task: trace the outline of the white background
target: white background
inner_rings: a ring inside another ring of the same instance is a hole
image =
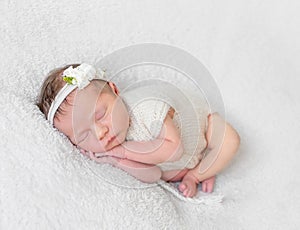
[[[92,1],[70,0],[53,1],[31,0],[26,1],[4,0],[0,3],[0,76],[1,94],[21,95],[29,102],[33,104],[44,76],[53,68],[69,63],[86,62],[90,63],[120,48],[139,43],[150,42],[163,43],[181,48],[198,58],[207,68],[215,79],[222,94],[226,109],[227,119],[238,131],[241,137],[241,147],[238,155],[229,167],[218,177],[216,189],[225,194],[224,207],[213,216],[191,213],[191,222],[202,223],[205,228],[218,229],[296,229],[300,227],[299,217],[300,209],[299,149],[300,113],[299,99],[300,77],[300,4],[298,0],[283,1],[275,0],[257,1],[220,1],[138,0],[124,1],[110,0]],[[16,219],[15,225],[9,224],[8,215],[13,215],[19,204],[9,197],[11,205],[7,214],[3,205],[11,191],[6,183],[8,172],[2,169],[1,175],[2,179],[1,212],[3,229],[7,229],[11,226],[32,226],[34,221],[38,223],[38,219]],[[7,156],[13,154],[13,135],[9,135],[9,126],[4,124],[7,115],[3,111],[1,126],[1,161],[5,162]],[[11,173],[19,167],[12,159],[9,164]],[[2,100],[1,109],[10,110]],[[68,220],[61,222],[61,226],[68,227]],[[19,120],[17,116],[9,119],[10,122]],[[92,226],[100,226],[100,219]],[[46,226],[51,227],[50,223],[43,222]],[[149,215],[155,215],[149,209]],[[23,151],[30,151],[30,146]]]

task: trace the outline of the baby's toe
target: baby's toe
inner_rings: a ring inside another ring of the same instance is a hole
[[[190,198],[195,196],[196,192],[196,191],[197,190],[192,187],[189,188],[185,191],[187,191],[185,196]]]
[[[186,188],[187,187],[185,183],[180,183],[179,188],[180,192],[184,192],[184,191]]]
[[[183,191],[183,195],[186,197],[188,197],[189,193],[189,189],[188,188]]]
[[[207,189],[207,185],[206,182],[202,182],[201,185],[203,193],[204,191],[205,193]]]
[[[212,177],[208,179],[203,181],[202,184],[202,191],[204,192],[211,193],[213,190],[215,181],[215,177]]]
[[[208,183],[207,186],[206,192],[211,193],[212,192],[214,187],[214,183]]]

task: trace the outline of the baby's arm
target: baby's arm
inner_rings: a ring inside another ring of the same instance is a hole
[[[100,156],[107,155],[114,156],[148,164],[156,164],[164,162],[173,161],[179,160],[183,153],[183,149],[178,131],[174,124],[172,119],[169,114],[165,118],[163,127],[159,135],[156,139],[149,141],[127,141],[120,145],[105,153],[101,153]]]
[[[108,163],[112,165],[125,171],[134,177],[143,182],[149,183],[153,183],[157,181],[161,178],[162,173],[160,168],[158,166],[145,164],[138,162],[133,161],[126,159],[122,159],[114,157],[109,156],[101,157],[95,157],[93,153],[91,152],[90,151],[89,157],[97,162],[102,163]]]
[[[152,183],[156,182],[160,179],[162,175],[162,171],[161,170],[158,166],[132,161],[133,160],[123,159],[119,158],[110,156],[98,157],[95,156],[95,153],[86,151],[82,149],[79,150],[82,154],[99,163],[107,163],[119,168],[125,171],[129,174],[141,181],[144,182],[148,183]]]

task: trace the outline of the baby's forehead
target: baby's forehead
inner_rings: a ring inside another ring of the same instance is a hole
[[[77,106],[84,104],[89,105],[93,105],[91,104],[96,103],[99,97],[102,93],[102,87],[97,84],[98,83],[94,84],[92,83],[85,88],[80,90],[78,88],[72,99],[74,103],[74,105],[78,105]]]
[[[90,84],[83,89],[79,90],[78,88],[72,91],[66,98],[60,106],[60,108],[63,112],[58,116],[70,116],[75,112],[79,112],[83,110],[90,110],[94,109],[99,97],[104,90],[102,89],[105,87],[105,83],[101,81],[97,80],[92,80]]]
[[[88,86],[87,86],[83,89],[76,89],[76,94],[73,96],[76,96],[89,95],[93,96],[98,95],[105,91],[106,91],[105,85],[106,85],[105,83],[99,80],[92,80]]]
[[[92,88],[92,89],[101,91],[104,90],[107,83],[106,81],[97,79],[93,79],[95,80],[92,80],[88,86],[85,88],[89,89],[87,88]]]

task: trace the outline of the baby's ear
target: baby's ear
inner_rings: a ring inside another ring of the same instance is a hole
[[[108,82],[109,85],[112,90],[115,94],[119,95],[119,91],[116,85],[112,82]]]

